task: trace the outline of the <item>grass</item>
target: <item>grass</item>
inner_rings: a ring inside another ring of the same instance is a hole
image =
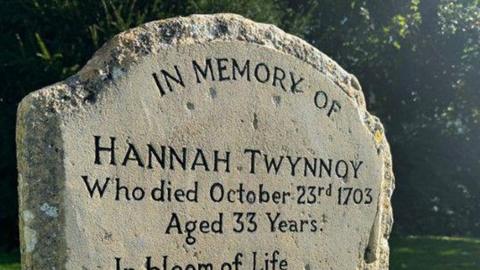
[[[408,237],[393,237],[390,242],[391,248],[391,263],[390,270],[401,270],[405,269],[412,270],[476,270],[480,269],[480,239],[443,237],[421,236],[412,236]],[[19,257],[18,253],[0,253],[0,270],[20,270]]]
[[[21,268],[19,261],[19,254],[14,252],[15,253],[0,253],[0,270],[20,270]]]
[[[412,236],[410,237],[395,237],[390,241],[391,249],[391,270],[401,270],[405,269],[412,270],[480,270],[480,239],[444,237],[419,237]]]

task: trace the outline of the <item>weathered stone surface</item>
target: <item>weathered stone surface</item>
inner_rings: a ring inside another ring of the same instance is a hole
[[[388,238],[392,223],[390,199],[394,187],[390,152],[380,122],[366,111],[363,93],[357,79],[309,44],[270,25],[255,23],[236,15],[220,14],[177,18],[149,23],[118,35],[100,49],[79,73],[63,82],[45,88],[28,95],[19,106],[17,130],[22,264],[24,269],[148,269],[149,265],[168,270],[176,264],[181,266],[211,263],[213,269],[228,269],[228,263],[233,269],[261,269],[264,259],[277,256],[276,269],[388,269]],[[161,185],[188,192],[186,197],[172,195],[172,202],[160,197]],[[206,220],[214,223],[213,228],[198,224],[190,238],[185,229],[185,221]],[[220,200],[221,188],[237,190],[236,196]],[[91,191],[96,180],[105,192]],[[239,184],[250,193],[239,195]],[[235,260],[243,265],[235,268]]]

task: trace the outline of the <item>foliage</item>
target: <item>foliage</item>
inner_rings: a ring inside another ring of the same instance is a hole
[[[0,80],[2,84],[0,96],[0,228],[5,233],[0,235],[0,243],[9,243],[5,248],[14,248],[17,244],[17,210],[14,129],[16,107],[21,98],[31,91],[63,79],[75,73],[103,43],[117,33],[147,21],[181,15],[197,13],[234,12],[258,21],[276,24],[288,32],[301,36],[337,61],[345,68],[359,77],[371,109],[384,121],[393,152],[397,187],[394,199],[397,232],[480,236],[480,182],[476,179],[480,174],[480,144],[476,143],[480,135],[480,96],[478,92],[480,67],[480,0],[411,0],[405,1],[383,0],[344,0],[338,1],[316,0],[186,0],[20,0],[3,2],[0,11]]]
[[[385,1],[316,1],[312,9],[304,9],[318,16],[306,24],[312,27],[303,35],[306,39],[359,77],[367,98],[369,109],[379,116],[386,126],[387,134],[392,148],[397,186],[393,201],[396,220],[395,228],[396,232],[420,234],[480,235],[480,223],[477,216],[480,211],[480,183],[476,178],[480,173],[480,145],[474,141],[480,137],[480,96],[478,92],[480,71],[480,0],[432,1]]]

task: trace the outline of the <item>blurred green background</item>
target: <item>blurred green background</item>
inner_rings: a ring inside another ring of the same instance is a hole
[[[315,0],[296,1],[288,0],[176,0],[1,0],[0,16],[0,269],[18,269],[18,241],[15,144],[15,117],[17,104],[27,93],[63,79],[77,72],[103,43],[117,33],[148,21],[196,13],[234,12],[260,22],[271,23],[306,40],[331,57],[347,70],[359,78],[366,96],[369,110],[381,118],[384,123],[393,154],[396,185],[393,201],[395,220],[392,243],[392,269],[480,269],[480,235],[480,88],[480,0],[374,0],[370,1],[342,0],[329,1]]]

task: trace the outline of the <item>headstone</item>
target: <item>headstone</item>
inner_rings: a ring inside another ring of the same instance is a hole
[[[390,199],[394,185],[390,154],[381,123],[367,112],[363,95],[357,79],[311,45],[270,25],[255,23],[236,15],[221,14],[195,16],[152,22],[119,34],[101,48],[77,75],[28,95],[19,105],[17,129],[22,269],[53,269],[178,270],[183,269],[254,270],[315,269],[388,269],[388,240],[392,222]]]

